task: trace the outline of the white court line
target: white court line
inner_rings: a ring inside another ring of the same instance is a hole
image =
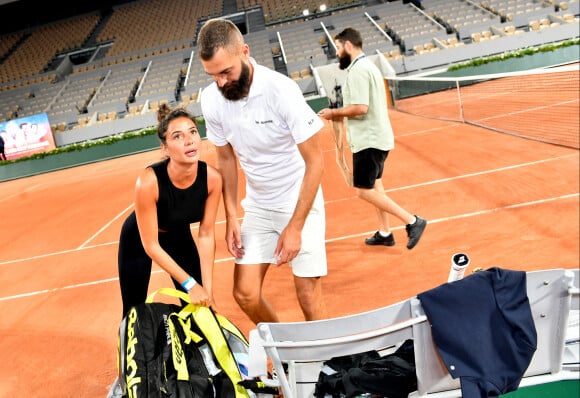
[[[100,229],[88,239],[77,248],[77,250],[83,248],[87,246],[89,242],[96,238],[102,232],[108,228],[111,224],[122,216],[130,210],[134,205],[135,204],[130,204],[126,209],[121,212],[107,223]]]
[[[17,197],[22,194],[27,194],[36,189],[44,185],[47,185],[47,183],[38,183],[36,184],[27,186],[21,191],[19,190],[9,195],[2,196],[0,199],[0,203],[10,201],[12,198]]]
[[[385,192],[392,192],[399,191],[441,183],[477,176],[491,174],[508,170],[535,165],[577,156],[577,154],[569,154],[560,156],[514,165],[478,172],[452,177],[435,180],[396,188],[386,189]],[[357,197],[355,196],[326,201],[325,204],[335,203],[353,199]]]
[[[506,210],[530,206],[567,199],[574,197],[579,197],[580,193],[575,193],[551,198],[516,204],[485,210],[436,219],[427,221],[431,224],[445,222],[488,214]],[[10,296],[0,297],[0,301],[4,301],[38,295],[58,291],[84,287],[92,285],[96,285],[119,281],[117,277],[79,284],[69,285],[62,287],[42,290]],[[367,231],[362,233],[338,237],[339,238],[326,239],[326,243],[344,240],[367,235],[375,231]],[[215,263],[221,263],[234,260],[233,256],[216,260]],[[164,272],[163,270],[156,270],[151,273],[152,275]],[[402,226],[392,228],[392,230],[402,229]],[[103,245],[97,245],[91,247],[98,247]],[[59,254],[58,252],[51,255]],[[49,254],[42,257],[50,256]],[[108,245],[114,243],[106,243]],[[84,248],[89,250],[89,247]],[[1,265],[7,263],[0,263]]]
[[[453,177],[430,181],[418,184],[411,185],[385,190],[385,192],[393,192],[445,182],[457,180],[473,176],[489,174],[501,171],[558,160],[569,157],[578,156],[575,154],[570,154],[557,157],[515,165],[474,173]],[[104,243],[102,244],[89,246],[87,243],[105,228],[101,228],[97,234],[95,234],[78,248],[41,255],[18,259],[0,262],[0,267],[6,265],[26,261],[44,258],[52,256],[70,253],[81,250],[105,246],[118,244],[118,241]],[[353,199],[355,196],[333,200],[325,201],[325,205]],[[111,221],[106,225],[110,225],[115,219],[117,219],[133,205],[131,205],[120,213]],[[226,220],[216,221],[216,225],[224,224]]]
[[[105,230],[115,221],[131,209],[135,205],[131,203],[126,209],[121,212],[89,238],[76,249],[81,249],[87,247],[90,242],[98,236]],[[439,127],[430,128],[428,129],[418,130],[411,133],[398,135],[398,137],[407,136],[431,132],[450,128],[447,126],[441,126]],[[330,149],[323,152],[334,152],[336,149]],[[225,220],[223,221],[216,222],[216,224],[221,224],[225,223]],[[457,125],[461,125],[463,123],[457,123]],[[345,198],[350,199],[355,198],[353,197]],[[331,203],[329,200],[325,203]],[[6,263],[0,263],[0,266],[4,264]]]
[[[578,102],[578,100],[569,100],[548,105],[544,105],[533,108],[529,108],[522,110],[513,112],[509,112],[504,114],[496,115],[485,118],[475,120],[478,122],[501,118],[506,116],[510,116],[520,114],[527,113],[559,106]]]
[[[561,200],[568,199],[574,197],[580,197],[580,193],[576,193],[572,194],[562,195],[561,196],[516,204],[509,205],[496,208],[468,213],[447,217],[436,219],[429,219],[427,224],[432,224],[450,221],[482,215],[489,214],[505,210],[519,208]],[[326,240],[326,243],[344,240],[354,237],[367,236],[365,235],[371,234],[376,231],[371,231],[363,233],[355,234]],[[404,225],[391,228],[391,230],[396,230],[403,229]]]
[[[69,285],[63,287],[48,289],[34,291],[32,292],[15,295],[10,296],[0,297],[0,302],[15,299],[35,296],[48,293],[84,287],[103,284],[104,283],[116,282],[120,279],[117,277],[94,281],[77,284]],[[150,275],[160,274],[166,272],[163,270],[153,270]],[[233,260],[233,257],[214,261],[217,263]]]
[[[432,132],[440,130],[448,130],[452,127],[459,126],[463,126],[464,124],[465,123],[457,122],[447,122],[451,124],[442,126],[429,128],[430,129],[417,130],[403,134],[397,134],[395,138],[399,139],[403,137],[407,137],[425,133]]]

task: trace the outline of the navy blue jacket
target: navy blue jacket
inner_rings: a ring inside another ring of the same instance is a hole
[[[531,360],[537,345],[537,336],[529,302],[527,296],[526,273],[522,271],[514,271],[497,268],[491,268],[485,271],[478,272],[458,281],[444,284],[418,295],[427,317],[431,325],[434,342],[448,371],[453,378],[460,377],[462,396],[466,398],[474,398],[495,396],[516,390]]]

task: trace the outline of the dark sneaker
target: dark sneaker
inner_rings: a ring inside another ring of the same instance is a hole
[[[381,234],[377,231],[372,237],[368,238],[365,239],[365,243],[368,245],[375,245],[394,246],[395,242],[393,234],[391,233],[386,237],[381,236]]]
[[[407,234],[409,239],[407,244],[407,248],[410,249],[414,248],[419,241],[427,224],[426,220],[416,215],[416,221],[412,224],[407,224],[406,227]]]

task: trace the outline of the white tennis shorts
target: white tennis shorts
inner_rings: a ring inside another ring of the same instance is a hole
[[[275,264],[276,260],[274,254],[280,235],[292,216],[294,209],[266,209],[247,206],[245,210],[245,215],[241,227],[241,235],[244,252],[243,257],[236,259],[236,264],[259,264],[268,263]],[[327,274],[327,265],[325,241],[325,214],[324,201],[321,189],[319,189],[311,210],[306,220],[302,233],[302,247],[297,257],[292,260],[291,265],[293,275],[301,277],[319,277]]]

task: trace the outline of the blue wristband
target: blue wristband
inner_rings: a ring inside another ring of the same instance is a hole
[[[188,293],[197,283],[193,277],[189,277],[187,280],[180,284]]]

